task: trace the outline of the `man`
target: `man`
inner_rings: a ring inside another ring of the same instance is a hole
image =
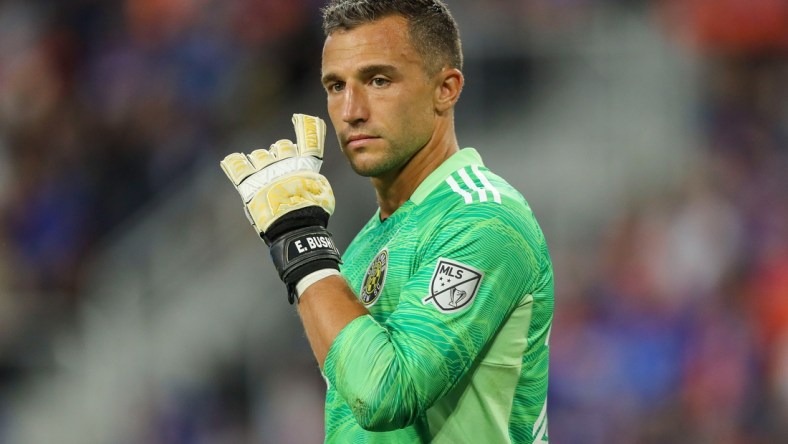
[[[271,257],[297,306],[311,347],[328,383],[325,414],[326,442],[371,443],[516,443],[547,442],[546,403],[549,337],[553,311],[553,273],[544,237],[527,203],[508,183],[485,168],[476,150],[458,148],[452,111],[463,87],[462,58],[456,24],[441,0],[333,0],[324,10],[325,42],[322,61],[322,82],[327,93],[328,110],[343,152],[355,172],[371,179],[380,207],[342,255],[343,264],[325,227],[335,205],[328,181],[318,173],[323,147],[323,122],[315,117],[294,115],[298,143],[282,140],[269,149],[227,156],[221,165],[241,194],[251,223],[271,247]]]

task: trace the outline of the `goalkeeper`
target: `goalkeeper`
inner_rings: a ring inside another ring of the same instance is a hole
[[[250,222],[266,243],[291,301],[296,303],[311,347],[328,382],[325,410],[326,443],[548,443],[546,404],[550,332],[553,314],[553,272],[545,240],[532,211],[520,193],[484,166],[478,153],[472,148],[459,149],[454,127],[453,110],[463,86],[461,45],[456,24],[441,0],[334,0],[323,10],[325,38],[322,60],[322,81],[327,94],[328,111],[343,152],[355,172],[371,179],[380,206],[341,257],[326,227],[334,209],[334,197],[327,179],[319,174],[326,126],[319,118],[295,114],[296,143],[281,139],[268,150],[231,154],[220,164],[242,196]]]

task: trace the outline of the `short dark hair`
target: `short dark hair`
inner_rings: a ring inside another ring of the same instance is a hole
[[[453,68],[462,69],[463,59],[458,27],[455,21],[444,2],[440,0],[331,0],[323,10],[323,28],[326,38],[339,29],[350,30],[360,25],[370,23],[388,16],[399,15],[407,19],[410,41],[423,59],[426,70],[432,74],[447,66]]]

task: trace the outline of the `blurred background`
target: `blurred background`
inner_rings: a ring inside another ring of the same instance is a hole
[[[154,443],[322,443],[324,383],[264,247],[247,224],[237,195],[217,166],[224,154],[262,147],[291,134],[290,116],[295,111],[327,117],[320,83],[320,0],[0,0],[0,443]],[[489,167],[510,180],[528,198],[546,234],[556,269],[556,310],[552,341],[549,410],[551,443],[779,443],[788,437],[788,1],[776,0],[449,0],[464,41],[466,86],[456,113],[460,145],[478,147]],[[334,186],[338,204],[330,227],[343,248],[376,208],[371,186],[349,170],[330,130],[324,172]]]

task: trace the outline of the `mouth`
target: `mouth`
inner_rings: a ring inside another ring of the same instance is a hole
[[[345,146],[350,149],[359,148],[365,145],[371,141],[379,138],[379,137],[363,134],[357,134],[345,138]]]

